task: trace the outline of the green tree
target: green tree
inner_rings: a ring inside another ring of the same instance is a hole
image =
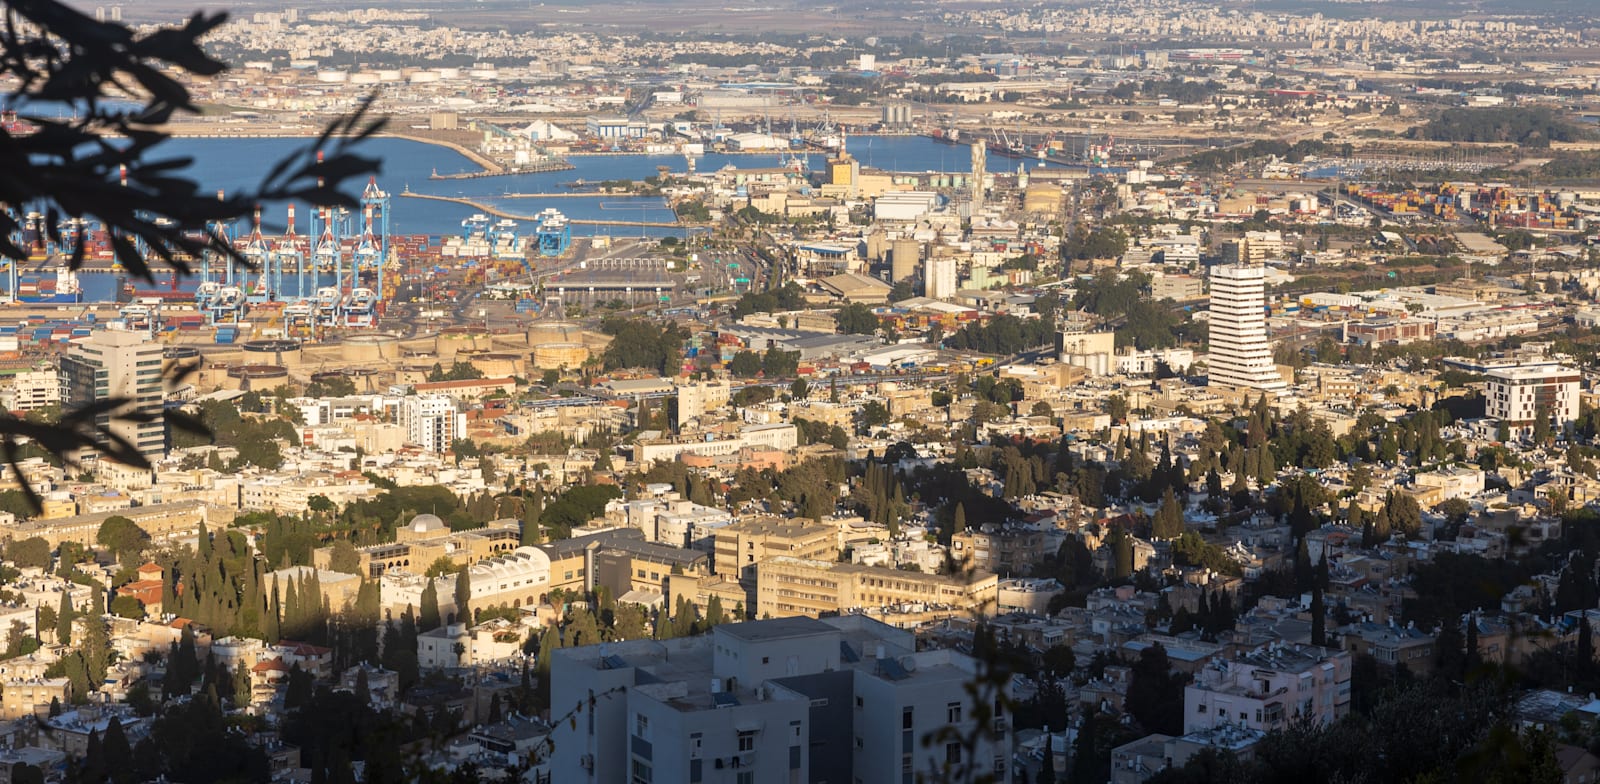
[[[457,623],[470,624],[474,621],[471,609],[471,578],[469,569],[463,569],[458,572],[454,590],[455,612],[455,618]]]
[[[1167,486],[1160,504],[1153,518],[1152,536],[1159,539],[1175,539],[1184,532],[1184,518],[1182,509],[1171,487]]]
[[[758,375],[762,369],[761,356],[752,351],[744,350],[736,353],[728,364],[728,371],[739,378],[752,378]]]
[[[146,614],[138,598],[123,595],[113,599],[110,606],[111,613],[120,617],[137,620],[142,620]]]
[[[835,318],[839,332],[846,334],[857,334],[868,335],[875,334],[879,326],[879,320],[876,314],[868,306],[858,303],[852,303],[841,308],[835,313]]]
[[[338,539],[331,545],[329,559],[329,567],[331,571],[347,574],[359,574],[360,568],[360,557],[352,543],[347,539]]]
[[[438,628],[441,624],[441,614],[439,606],[436,584],[433,579],[428,579],[422,591],[420,613],[417,626],[420,632],[426,632]]]
[[[48,542],[43,538],[35,536],[11,542],[5,548],[5,557],[21,568],[33,568],[48,569],[52,562],[52,551]]]
[[[100,546],[113,553],[121,565],[128,566],[138,559],[149,540],[148,535],[128,517],[115,515],[106,519],[98,529],[96,541]]]

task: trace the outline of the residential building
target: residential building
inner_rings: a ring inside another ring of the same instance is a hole
[[[166,449],[165,425],[161,417],[164,399],[164,383],[162,373],[164,350],[162,345],[151,341],[145,332],[102,330],[74,343],[60,362],[60,401],[66,407],[80,407],[107,400],[125,399],[127,404],[97,416],[96,425],[132,446],[145,460],[154,461],[164,456]],[[127,417],[136,415],[149,418],[145,421],[130,421]],[[110,445],[110,441],[101,435],[101,443]]]
[[[975,528],[969,528],[952,536],[951,545],[952,555],[962,567],[997,573],[1023,573],[1044,555],[1049,541],[1043,531],[1030,528],[985,524]]]
[[[70,702],[70,681],[64,677],[51,678],[35,678],[5,681],[0,692],[0,718],[8,720],[35,716],[40,708],[47,708],[55,701],[64,706]]]
[[[1364,622],[1349,626],[1340,632],[1345,650],[1356,655],[1370,655],[1380,667],[1391,670],[1404,665],[1413,676],[1425,677],[1434,669],[1436,635],[1410,627]]]
[[[1273,643],[1229,661],[1216,661],[1202,669],[1193,683],[1185,687],[1184,728],[1186,734],[1230,724],[1267,732],[1283,728],[1300,717],[1308,717],[1316,724],[1327,724],[1348,714],[1350,704],[1351,654],[1317,647]]]
[[[466,417],[451,397],[440,395],[421,395],[402,398],[399,407],[399,423],[406,435],[407,442],[428,451],[438,453],[448,451],[453,441],[462,437],[466,430]]]
[[[833,527],[812,523],[808,521],[777,518],[765,518],[735,522],[716,530],[714,537],[714,571],[727,579],[754,580],[757,564],[767,558],[782,555],[805,559],[828,561],[837,560],[839,550],[837,533]]]
[[[1172,300],[1178,302],[1183,302],[1201,299],[1205,296],[1203,283],[1201,279],[1186,275],[1162,275],[1154,278],[1151,282],[1152,291],[1150,296],[1154,300]]]
[[[676,388],[677,396],[676,425],[680,428],[708,412],[725,407],[731,395],[731,385],[725,380],[713,380],[677,384]]]
[[[557,650],[552,661],[552,705],[576,705],[576,715],[554,721],[552,781],[605,783],[662,782],[753,784],[772,782],[908,782],[941,775],[948,763],[972,774],[993,772],[1006,781],[1010,747],[1009,716],[1002,706],[992,720],[999,740],[982,739],[975,749],[940,741],[930,748],[922,742],[944,726],[967,738],[979,712],[963,687],[974,679],[979,664],[970,657],[952,650],[916,651],[914,635],[857,615],[826,619],[782,618],[716,626],[709,635],[660,641],[641,640]]]
[[[815,617],[826,613],[909,604],[948,608],[952,615],[992,611],[997,598],[998,577],[991,573],[978,572],[959,576],[929,574],[889,568],[779,556],[758,561],[756,571],[757,596],[756,615],[776,617],[803,615]]]
[[[1265,306],[1265,270],[1259,265],[1234,264],[1215,266],[1211,273],[1208,378],[1210,384],[1243,388],[1278,391],[1286,388],[1287,384],[1275,366],[1271,346],[1266,335]]]
[[[710,574],[709,557],[702,551],[647,542],[640,529],[624,528],[538,545],[550,560],[550,588],[591,592],[598,586],[605,586],[619,599],[631,591],[667,596],[666,581],[674,573],[694,577]]]
[[[520,522],[516,520],[497,520],[479,528],[459,532],[451,531],[441,518],[431,514],[416,515],[409,524],[396,529],[396,541],[357,548],[359,574],[364,577],[378,577],[395,568],[421,574],[442,557],[457,566],[472,565],[481,560],[507,554],[518,548],[520,543]],[[326,569],[331,563],[331,548],[320,548],[312,555],[317,568]]]
[[[61,403],[61,384],[57,370],[47,367],[17,373],[12,378],[11,384],[0,390],[0,406],[9,411],[29,411],[43,408]]]
[[[1538,417],[1546,416],[1553,427],[1557,428],[1576,419],[1579,412],[1579,388],[1581,377],[1577,370],[1554,364],[1531,364],[1492,369],[1487,372],[1486,399],[1486,415],[1506,425],[1514,437],[1531,431]]]

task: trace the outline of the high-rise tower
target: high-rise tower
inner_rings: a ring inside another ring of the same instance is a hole
[[[1276,369],[1266,332],[1265,313],[1265,270],[1261,265],[1232,264],[1215,266],[1211,273],[1209,337],[1210,341],[1209,384],[1264,390],[1281,390],[1288,386]]]
[[[110,399],[123,399],[128,401],[115,411],[97,417],[97,424],[130,444],[148,460],[156,461],[165,455],[165,426],[160,417],[164,404],[163,346],[150,340],[145,332],[104,330],[95,332],[74,344],[60,362],[61,399],[64,408],[71,409]],[[153,417],[151,421],[136,422],[125,419],[129,414]]]

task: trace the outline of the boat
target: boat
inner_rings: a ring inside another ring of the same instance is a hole
[[[47,304],[52,303],[73,304],[81,302],[82,292],[75,272],[64,267],[57,270],[54,277],[24,276],[19,279],[16,299],[21,302],[33,304]]]

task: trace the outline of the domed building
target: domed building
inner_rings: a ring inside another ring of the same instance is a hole
[[[439,516],[429,513],[423,513],[415,516],[407,525],[396,530],[396,541],[401,543],[418,540],[435,538],[450,533],[449,526]]]

